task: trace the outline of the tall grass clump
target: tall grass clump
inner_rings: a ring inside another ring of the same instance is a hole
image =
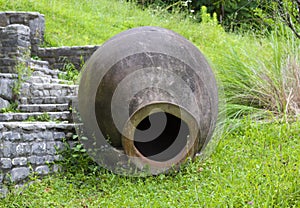
[[[260,41],[252,41],[240,43],[236,42],[239,47],[231,47],[224,56],[222,64],[218,66],[218,73],[223,83],[227,101],[227,110],[230,117],[239,117],[246,114],[250,114],[254,117],[261,118],[271,117],[284,118],[290,118],[300,114],[300,41],[291,33],[284,30],[284,34],[272,33],[269,37],[260,39]]]

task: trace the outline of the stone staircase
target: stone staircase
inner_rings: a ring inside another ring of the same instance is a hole
[[[60,79],[59,73],[65,73],[58,70],[67,63],[72,63],[79,71],[83,62],[84,62],[96,51],[99,46],[81,46],[46,48],[40,48],[44,41],[45,21],[44,15],[34,12],[19,12],[10,11],[6,12],[0,12],[0,109],[5,109],[0,112],[0,199],[7,191],[6,183],[13,182],[19,184],[28,178],[29,174],[35,172],[41,175],[49,173],[56,170],[56,166],[48,166],[47,164],[60,159],[56,149],[64,148],[63,140],[71,138],[75,132],[75,125],[72,121],[72,116],[70,109],[72,101],[77,98],[77,86],[69,81]],[[19,95],[17,99],[13,89],[14,84],[17,83],[20,78],[18,74],[19,66],[27,65],[33,71],[20,86]],[[45,61],[37,60],[24,61],[29,57],[38,57]],[[18,103],[17,109],[11,108],[14,102]]]
[[[30,60],[29,65],[32,71],[31,76],[25,79],[21,86],[20,94],[16,111],[0,113],[0,170],[0,192],[5,192],[1,184],[9,181],[18,183],[25,179],[33,172],[43,175],[56,170],[56,165],[51,168],[46,164],[57,160],[61,157],[57,153],[57,149],[62,149],[64,146],[62,140],[71,138],[75,132],[75,124],[72,123],[72,115],[71,108],[72,100],[76,99],[77,90],[78,86],[69,81],[65,80],[59,79],[59,73],[65,73],[58,70],[53,70],[49,69],[48,62],[44,61]],[[18,74],[8,73],[0,73],[0,77],[10,83],[17,79]]]
[[[10,113],[0,113],[0,122],[6,122],[34,120],[41,120],[72,122],[70,107],[72,100],[76,98],[76,95],[78,86],[67,80],[58,79],[58,73],[65,73],[58,70],[50,70],[46,61],[41,61],[31,60],[28,65],[32,71],[32,73],[22,85],[18,102],[18,112]],[[4,77],[17,78],[18,74],[9,74],[1,73],[0,77]]]

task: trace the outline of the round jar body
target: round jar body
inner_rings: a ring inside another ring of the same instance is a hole
[[[78,102],[76,106],[78,116],[83,124],[80,128],[79,135],[85,138],[82,141],[91,156],[101,165],[115,172],[122,173],[130,171],[157,174],[177,168],[189,158],[193,158],[195,154],[202,151],[212,136],[216,123],[218,112],[218,93],[216,81],[213,73],[204,56],[194,45],[180,35],[169,30],[157,27],[141,27],[126,31],[115,36],[102,45],[89,59],[81,75],[78,97]]]

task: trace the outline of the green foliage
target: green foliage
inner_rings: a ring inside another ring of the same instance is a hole
[[[24,121],[27,122],[34,122],[38,120],[34,117],[34,116],[30,116]]]
[[[88,175],[92,175],[96,173],[96,172],[100,170],[100,168],[91,158],[87,153],[85,148],[84,148],[83,144],[78,141],[78,136],[74,135],[72,139],[74,141],[70,141],[64,140],[65,149],[59,151],[59,153],[62,157],[61,161],[57,162],[57,164],[60,164],[63,169],[63,172],[69,174],[73,175],[79,173],[79,174]]]
[[[300,2],[297,0],[274,0],[270,1],[264,0],[260,0],[264,6],[264,11],[260,12],[259,14],[265,22],[273,27],[279,25],[284,24],[291,29],[291,31],[295,34],[297,38],[300,38]]]
[[[27,56],[26,54],[24,57],[25,59],[18,62],[14,69],[17,73],[17,80],[15,80],[12,90],[14,96],[14,100],[16,100],[20,94],[20,90],[22,86],[22,83],[31,76],[32,70],[27,66],[25,61]]]
[[[19,112],[18,107],[18,103],[16,102],[12,102],[14,103],[10,103],[10,105],[6,108],[4,108],[0,109],[0,113],[6,113]]]
[[[51,121],[50,115],[46,112],[43,113],[43,114],[36,116],[30,116],[24,121],[29,122],[34,122],[38,121],[43,122],[47,122]]]
[[[216,13],[213,13],[213,16],[211,17],[210,13],[207,13],[207,7],[203,6],[201,8],[201,19],[203,24],[210,24],[215,27],[218,26],[218,22],[217,18]]]
[[[41,60],[41,58],[37,56],[32,56],[31,58],[34,60]]]
[[[45,112],[42,114],[37,116],[36,120],[39,121],[46,122],[51,120],[51,119],[48,113],[46,112]]]
[[[61,70],[63,72],[59,74],[58,77],[60,79],[71,81],[74,83],[78,80],[79,72],[77,68],[76,70],[76,67],[70,62],[66,62]]]
[[[258,0],[208,0],[189,0],[185,1],[179,0],[170,0],[166,1],[156,0],[146,0],[142,1],[134,1],[137,3],[143,5],[143,7],[149,7],[151,8],[156,7],[165,8],[170,11],[177,10],[187,13],[192,13],[197,20],[202,22],[201,9],[204,5],[207,9],[207,13],[211,14],[211,15],[215,14],[218,20],[224,27],[227,31],[244,30],[248,30],[250,29],[257,30],[261,29],[261,24],[262,20],[256,15],[255,10],[261,7],[261,2]],[[179,4],[182,7],[178,7]]]
[[[300,35],[300,15],[299,11],[300,5],[299,1],[295,0],[283,0],[285,1],[277,0],[224,0],[189,0],[185,1],[179,0],[169,0],[165,1],[159,0],[134,0],[138,5],[142,5],[143,8],[148,7],[154,10],[158,8],[162,10],[171,11],[172,13],[180,11],[190,15],[195,19],[202,22],[201,9],[204,5],[207,9],[207,13],[212,15],[215,13],[220,24],[224,27],[226,31],[243,31],[243,32],[251,30],[258,34],[266,34],[266,32],[271,30],[278,24],[278,20],[285,23],[295,34],[299,39]]]
[[[216,13],[219,21],[225,28],[232,31],[236,29],[236,28],[245,27],[248,29],[251,27],[255,26],[256,19],[252,11],[259,6],[258,1],[238,0],[212,0],[214,1],[206,0],[195,0],[191,2],[191,6],[195,11],[199,11],[202,6],[206,6],[208,9],[208,13],[212,14]]]

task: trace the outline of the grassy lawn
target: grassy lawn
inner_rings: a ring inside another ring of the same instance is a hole
[[[249,119],[245,119],[241,121],[230,121],[231,125],[240,124],[234,130],[222,139],[213,155],[205,161],[196,161],[187,165],[179,172],[169,175],[160,175],[155,177],[139,178],[134,178],[115,175],[104,170],[97,171],[93,174],[84,174],[79,169],[76,174],[66,173],[45,178],[40,182],[36,182],[25,189],[10,194],[0,202],[1,207],[110,207],[228,207],[242,207],[246,206],[261,207],[300,207],[300,188],[299,149],[300,121],[292,124],[282,123],[268,123],[264,124],[254,122]]]
[[[226,120],[227,129],[212,155],[204,161],[197,160],[183,167],[181,171],[170,175],[161,175],[154,177],[134,178],[115,175],[104,170],[98,170],[92,174],[86,174],[80,168],[77,173],[71,171],[37,180],[25,189],[14,190],[4,199],[0,199],[0,207],[200,207],[300,207],[300,121],[293,106],[300,89],[293,85],[294,79],[284,80],[283,72],[300,70],[300,41],[295,39],[287,30],[281,28],[283,35],[279,37],[274,33],[267,37],[257,37],[252,34],[238,34],[226,33],[213,18],[207,18],[202,24],[194,22],[192,18],[175,12],[170,14],[159,8],[152,10],[142,10],[124,0],[88,0],[84,1],[72,0],[0,0],[0,10],[37,11],[45,15],[46,23],[45,46],[80,45],[99,45],[114,35],[129,28],[146,25],[160,26],[174,30],[194,43],[205,54],[212,66],[224,90],[227,112],[227,116],[231,118]],[[294,122],[284,122],[291,117]],[[267,118],[270,122],[264,122],[263,118]],[[235,117],[242,119],[231,119]],[[242,118],[246,114],[250,115]]]

